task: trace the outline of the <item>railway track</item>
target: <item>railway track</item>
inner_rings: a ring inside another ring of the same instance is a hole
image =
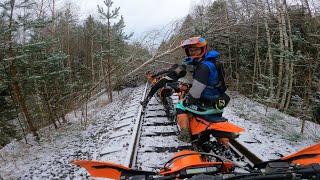
[[[153,170],[162,167],[165,162],[172,157],[174,153],[184,149],[189,149],[192,147],[190,145],[181,141],[177,140],[177,134],[178,130],[175,122],[174,122],[167,117],[164,106],[160,103],[158,99],[154,97],[150,101],[148,105],[144,110],[140,109],[137,121],[136,125],[140,125],[134,128],[139,132],[133,135],[132,139],[136,139],[130,143],[134,144],[130,146],[134,149],[129,151],[127,159],[132,161],[126,161],[126,165],[130,167],[135,168],[146,170]],[[178,96],[172,96],[174,103],[178,102]]]
[[[191,144],[183,142],[177,139],[178,128],[175,122],[174,122],[167,117],[164,106],[154,97],[153,97],[144,111],[140,105],[134,120],[132,128],[130,135],[121,139],[127,139],[128,143],[123,142],[120,146],[125,147],[125,160],[119,163],[131,168],[150,171],[161,168],[167,160],[173,157],[174,153],[186,149],[192,149]],[[262,162],[261,160],[241,144],[235,140],[231,140],[230,143],[231,150],[234,155],[233,160],[237,162],[238,164],[252,168],[256,164]],[[142,94],[140,100],[144,99],[149,85],[146,85]],[[175,105],[178,101],[178,97],[173,94],[172,99]],[[118,158],[122,158],[114,154],[110,153],[108,157]],[[134,116],[132,115],[126,115],[129,117]],[[134,100],[135,103],[138,100]],[[130,127],[128,131],[130,132]]]

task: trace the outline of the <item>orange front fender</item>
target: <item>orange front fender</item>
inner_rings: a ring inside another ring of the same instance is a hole
[[[304,166],[314,164],[320,164],[320,143],[319,143],[312,145],[297,152],[291,154],[287,156],[281,158],[281,160],[285,161],[289,161],[295,164]]]
[[[118,179],[123,178],[127,179],[134,176],[139,175],[149,176],[150,175],[156,175],[156,173],[151,171],[144,171],[136,170],[120,165],[108,162],[91,161],[87,160],[78,160],[71,162],[73,163],[80,166],[84,168],[88,171],[91,176],[98,177],[114,179]]]
[[[129,171],[130,169],[130,168],[112,163],[95,161],[83,160],[75,160],[77,161],[73,161],[73,163],[80,166],[84,168],[88,171],[91,176],[98,177],[108,178],[115,179],[120,179],[122,170],[123,171]]]

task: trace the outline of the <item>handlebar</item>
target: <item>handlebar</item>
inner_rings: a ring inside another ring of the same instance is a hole
[[[217,174],[205,174],[206,179],[219,180],[262,180],[260,179],[267,180],[274,180],[279,179],[284,180],[288,179],[292,180],[309,179],[320,180],[320,164],[316,164],[305,167],[300,167],[298,166],[294,167],[290,166],[290,167],[286,169],[282,169],[282,171],[276,170],[272,172],[264,172],[261,170],[255,170],[255,172],[245,173],[239,173]],[[138,180],[142,179],[159,180],[176,179],[180,177],[181,177],[179,173],[177,174],[166,176],[146,176],[142,177],[141,175],[134,177],[133,175],[132,179],[136,179]],[[186,179],[197,179],[205,175],[202,174],[195,174],[195,175],[189,178],[183,178]]]

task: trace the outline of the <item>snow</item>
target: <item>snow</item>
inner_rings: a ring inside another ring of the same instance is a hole
[[[174,127],[170,126],[147,126],[141,131],[146,135],[150,135],[159,133],[166,132],[170,133],[171,132],[175,132],[178,130]]]
[[[152,98],[148,106],[146,107],[143,121],[143,125],[141,128],[141,132],[139,146],[136,163],[137,168],[145,170],[150,171],[161,168],[169,159],[173,157],[174,153],[180,149],[177,148],[189,145],[179,140],[176,135],[178,133],[178,129],[175,123],[172,123],[166,116],[163,105],[159,104],[157,98]],[[170,152],[171,149],[174,152]]]
[[[168,119],[169,118],[162,117],[149,117],[144,119],[146,120],[145,124],[148,125],[153,125],[159,123],[170,123],[173,122]]]
[[[86,124],[81,116],[80,109],[74,112],[70,112],[67,116],[68,123],[56,130],[51,126],[44,128],[38,132],[41,134],[41,141],[38,143],[34,141],[31,135],[28,135],[28,145],[22,140],[19,141],[15,140],[0,150],[0,178],[9,179],[88,179],[88,175],[85,170],[73,165],[70,161],[78,159],[88,159],[106,161],[111,161],[117,163],[122,163],[125,159],[131,136],[132,130],[139,107],[139,102],[143,94],[144,86],[134,88],[127,88],[118,93],[114,91],[114,102],[108,103],[105,93],[97,97],[88,104],[88,119]],[[235,92],[230,92],[232,99],[225,111],[224,116],[232,122],[246,129],[244,133],[239,136],[238,140],[264,160],[278,158],[319,141],[320,137],[319,125],[307,121],[304,135],[300,134],[301,120],[282,113],[273,108],[267,108],[263,105],[249,99]],[[161,108],[161,105],[156,105],[154,97],[148,106],[149,110],[144,119],[147,125],[142,134],[141,152],[147,151],[155,147],[167,147],[182,146],[186,145],[177,140],[175,136],[166,136],[163,138],[156,136],[147,137],[153,132],[173,132],[177,130],[169,126],[161,126],[153,127],[154,124],[163,123],[170,123],[167,118],[161,117],[165,111],[151,111]],[[150,152],[149,156],[141,159],[140,166],[149,170],[159,166],[159,164],[164,164],[173,154],[169,152],[165,152],[161,157],[157,157],[158,153]]]
[[[135,114],[134,109],[130,104],[135,104],[138,109],[138,99],[131,101],[135,96],[143,91],[143,87],[129,88],[124,90],[119,93],[114,92],[114,101],[108,104],[106,95],[104,94],[91,101],[88,105],[88,121],[86,127],[82,118],[81,122],[81,114],[80,110],[76,111],[76,117],[74,112],[70,112],[66,117],[69,122],[56,130],[50,126],[40,131],[41,139],[40,143],[36,143],[31,136],[28,136],[28,145],[23,141],[14,141],[9,144],[0,150],[0,177],[7,179],[87,179],[88,175],[85,170],[78,167],[69,162],[78,159],[92,159],[99,160],[101,155],[109,142],[116,138],[117,134],[121,138],[121,133],[127,133],[128,129],[125,131],[118,131],[117,129],[124,129],[118,126],[128,127],[117,123],[122,119],[130,121],[130,118],[122,118],[126,116],[129,117]],[[124,105],[127,106],[128,113],[124,112]],[[123,147],[118,148],[123,150]]]
[[[146,118],[151,117],[157,117],[166,116],[166,114],[164,110],[160,110],[162,111],[148,111],[148,114],[147,112],[145,116]]]
[[[229,92],[232,98],[223,115],[226,118],[230,121],[239,126],[245,128],[245,131],[237,140],[263,160],[277,159],[285,155],[287,155],[300,149],[315,143],[320,140],[320,125],[310,122],[306,123],[305,131],[304,135],[300,133],[301,127],[301,120],[280,112],[276,109],[272,108],[267,108],[263,105],[250,99],[238,94],[237,92]]]

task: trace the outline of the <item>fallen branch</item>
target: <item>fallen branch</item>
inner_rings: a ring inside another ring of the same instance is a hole
[[[162,57],[170,54],[174,52],[180,48],[180,46],[178,46],[174,48],[163,53],[152,57],[152,58],[148,60],[137,68],[126,75],[125,77],[127,77],[135,73],[145,66],[158,59]]]

